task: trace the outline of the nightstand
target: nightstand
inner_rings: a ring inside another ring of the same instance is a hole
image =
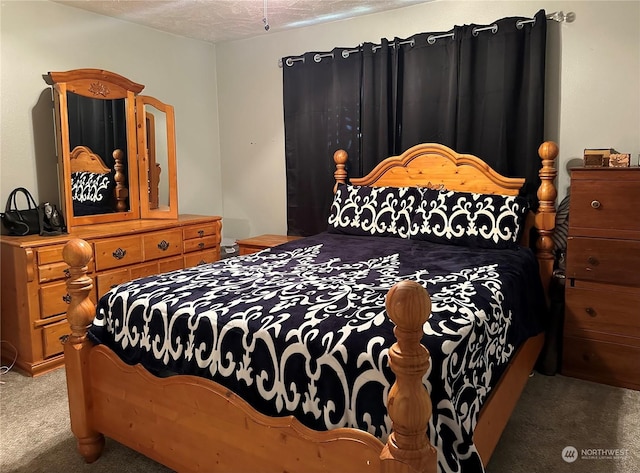
[[[255,253],[259,251],[302,238],[299,236],[291,236],[267,234],[236,241],[239,247],[239,255],[245,255]]]

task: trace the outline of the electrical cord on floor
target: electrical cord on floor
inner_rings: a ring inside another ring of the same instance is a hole
[[[13,367],[14,366],[18,356],[18,352],[16,348],[9,342],[5,340],[0,340],[0,347],[2,343],[3,344],[7,344],[13,349],[14,353],[14,358],[10,365],[8,366],[4,365],[0,366],[0,375],[4,375],[8,373]],[[0,381],[0,384],[5,384],[4,381]]]

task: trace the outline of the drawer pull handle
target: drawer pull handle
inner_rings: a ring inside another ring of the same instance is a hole
[[[62,295],[62,299],[65,303],[70,304],[71,300],[71,296],[68,293],[63,296]]]
[[[599,263],[596,257],[590,256],[587,260],[589,264],[594,266],[597,265]]]
[[[199,265],[203,265],[206,264],[206,261],[203,259],[201,260],[197,263],[198,267]]]
[[[597,200],[593,200],[591,203],[591,207],[595,209],[599,209],[601,207],[601,203]]]
[[[198,233],[199,236],[202,237],[203,237],[205,233],[204,230],[199,230]]]
[[[586,309],[585,307],[585,311],[589,316],[593,317],[595,317],[597,316],[597,312],[591,307],[587,307]]]
[[[169,243],[164,240],[163,240],[157,245],[160,250],[165,251],[170,247]]]
[[[65,278],[70,278],[71,274],[70,273],[70,268],[69,270],[68,268],[63,271]]]
[[[204,242],[200,242],[198,245],[199,248],[202,249],[205,247],[205,243]]]
[[[124,250],[120,248],[119,248],[113,252],[112,255],[114,258],[119,260],[125,257],[126,255],[126,250]]]

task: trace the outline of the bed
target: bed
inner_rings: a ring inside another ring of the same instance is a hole
[[[71,300],[67,315],[73,333],[64,341],[71,425],[79,451],[88,463],[99,459],[106,435],[177,471],[421,472],[482,471],[495,447],[543,346],[541,319],[553,264],[552,241],[556,199],[554,161],[559,150],[553,142],[544,142],[538,150],[541,159],[539,205],[534,217],[513,205],[524,180],[500,176],[476,156],[459,154],[439,144],[421,144],[382,162],[366,177],[347,182],[345,151],[334,153],[336,185],[328,231],[251,255],[129,282],[105,294],[97,309],[88,297],[92,286],[86,267],[92,256],[90,245],[79,239],[70,240],[63,253],[70,270],[68,288]],[[441,232],[439,202],[466,197],[517,210],[519,228],[482,236],[483,224],[471,232],[472,245],[462,244],[456,231]],[[374,219],[363,212],[374,202],[385,207]],[[456,244],[443,244],[437,239],[446,233]],[[535,246],[527,240],[535,224]],[[484,249],[486,237],[499,244]],[[273,355],[281,349],[284,359]]]

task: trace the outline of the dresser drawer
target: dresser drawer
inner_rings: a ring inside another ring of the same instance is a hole
[[[640,287],[637,291],[621,292],[615,292],[612,286],[603,286],[602,290],[573,287],[567,286],[565,292],[565,334],[584,335],[584,331],[603,332],[628,337],[637,337],[638,346],[640,346]],[[596,333],[589,336],[597,337]]]
[[[59,263],[54,263],[42,265],[38,267],[39,279],[39,283],[48,282],[61,279],[65,279],[70,276],[69,267],[66,263],[62,262],[57,262]]]
[[[194,225],[183,228],[183,239],[186,240],[197,238],[203,238],[203,237],[216,235],[219,237],[220,224],[218,222],[214,223],[208,223],[200,225]]]
[[[39,282],[44,283],[57,280],[66,279],[70,277],[69,267],[64,261],[40,265],[38,267]],[[92,259],[87,265],[89,273],[94,272],[93,261]]]
[[[38,277],[40,283],[69,278],[68,265],[63,261],[62,252],[64,246],[62,245],[42,248],[37,250]]]
[[[40,314],[41,318],[45,318],[65,313],[71,300],[66,287],[66,282],[61,282],[41,287],[39,291],[40,299]]]
[[[63,352],[63,346],[60,338],[71,333],[70,326],[66,320],[45,326],[42,330],[43,346],[43,357],[46,358],[59,354]]]
[[[98,297],[101,297],[111,289],[121,284],[130,280],[130,274],[128,268],[118,269],[104,272],[97,275],[96,279],[97,283],[97,289]]]
[[[632,178],[617,179],[624,175],[615,171],[584,171],[572,174],[570,208],[570,226],[575,228],[586,229],[605,230],[609,232],[617,230],[637,232],[640,234],[640,219],[638,215],[640,211],[640,172],[623,174]]]
[[[101,271],[107,269],[138,263],[143,261],[143,253],[142,251],[143,245],[141,236],[132,236],[96,241],[94,244],[94,252],[96,271]]]
[[[181,254],[182,250],[182,229],[175,229],[167,231],[150,233],[143,236],[144,258],[145,261]]]
[[[158,264],[157,262],[150,262],[152,263],[147,263],[130,268],[130,280],[142,278],[154,275],[159,273]]]
[[[62,252],[65,245],[58,245],[54,246],[37,249],[37,261],[38,265],[42,265],[59,262],[63,262]]]
[[[570,336],[565,336],[563,344],[563,357],[562,374],[588,380],[634,389],[640,389],[640,348],[626,345]]]
[[[184,252],[187,253],[200,250],[209,249],[215,248],[219,243],[219,239],[215,236],[207,236],[207,237],[185,240],[184,243]]]
[[[567,278],[581,279],[600,282],[607,282],[629,286],[640,286],[640,241],[576,237],[569,237],[567,243],[567,253],[566,274]]]
[[[47,318],[53,316],[62,314],[66,312],[68,308],[71,299],[66,286],[66,281],[57,283],[41,286],[39,290],[40,314],[41,318]],[[96,301],[95,292],[93,289],[90,293],[91,300]]]
[[[159,269],[159,273],[165,273],[184,268],[184,260],[182,256],[178,256],[180,257],[171,258],[164,260],[158,261]]]
[[[144,263],[130,267],[117,269],[104,272],[97,275],[97,284],[98,296],[101,297],[110,290],[118,285],[132,280],[154,275],[159,273],[159,264],[156,260],[152,262]]]
[[[212,250],[207,250],[199,252],[195,252],[184,256],[184,260],[185,262],[184,267],[187,268],[203,264],[212,263],[219,260],[219,249],[214,249]]]

